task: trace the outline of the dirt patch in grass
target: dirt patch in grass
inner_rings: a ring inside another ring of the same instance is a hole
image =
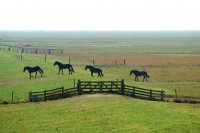
[[[90,98],[103,97],[115,97],[116,95],[117,94],[112,94],[100,93],[102,94],[99,93],[97,94],[87,94],[81,95],[78,97],[85,98]]]

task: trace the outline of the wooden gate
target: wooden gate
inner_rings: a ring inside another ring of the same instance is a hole
[[[123,94],[124,88],[123,90],[124,86],[124,80],[118,81],[82,81],[78,80],[77,87],[77,91],[79,95],[85,93],[119,93]]]

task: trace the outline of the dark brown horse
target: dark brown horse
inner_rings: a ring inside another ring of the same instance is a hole
[[[69,73],[69,74],[73,74],[71,73],[75,71],[74,70],[71,64],[64,64],[60,62],[56,61],[55,60],[54,66],[57,65],[58,65],[59,69],[58,75],[59,75],[61,70],[63,75],[63,69],[68,69]]]
[[[93,73],[98,73],[98,77],[100,77],[104,76],[102,70],[99,68],[93,67],[95,66],[86,65],[85,70],[89,69],[91,73],[91,76],[93,76]]]
[[[143,83],[145,78],[146,82],[149,81],[146,79],[151,77],[146,73],[148,72],[144,71],[131,70],[129,75],[134,74],[135,76],[135,81],[138,81],[138,76],[143,76]]]
[[[30,79],[32,79],[30,78],[34,76],[31,76],[31,73],[35,72],[36,73],[35,77],[35,79],[37,75],[37,71],[41,74],[41,78],[43,75],[42,74],[44,73],[42,69],[38,66],[32,67],[26,66],[26,68],[25,66],[23,71],[24,73],[27,69],[28,73],[29,71]]]

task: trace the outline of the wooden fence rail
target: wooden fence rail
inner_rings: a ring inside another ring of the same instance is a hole
[[[161,90],[161,91],[149,89],[142,88],[133,86],[129,86],[124,84],[124,80],[118,81],[82,81],[78,80],[77,85],[78,86],[74,88],[64,89],[64,87],[54,89],[50,90],[47,90],[39,92],[29,92],[29,100],[32,101],[43,101],[55,99],[70,97],[72,96],[84,94],[101,93],[112,93],[139,98],[151,100],[159,100],[163,101],[165,97],[165,91]]]
[[[46,90],[39,92],[29,92],[29,101],[43,101],[56,99],[69,97],[77,95],[77,91],[76,88],[72,88],[64,89],[64,87],[60,87],[62,88],[58,88],[50,90]]]
[[[149,89],[146,89],[133,86],[126,86],[125,84],[125,90],[124,88],[125,92],[125,95],[131,96],[137,98],[147,99],[154,100],[164,100],[165,96],[165,91],[161,90],[161,91]]]

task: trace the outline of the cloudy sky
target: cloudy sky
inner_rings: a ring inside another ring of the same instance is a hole
[[[79,30],[77,31],[84,30],[200,30],[200,0],[0,0],[0,30]]]

